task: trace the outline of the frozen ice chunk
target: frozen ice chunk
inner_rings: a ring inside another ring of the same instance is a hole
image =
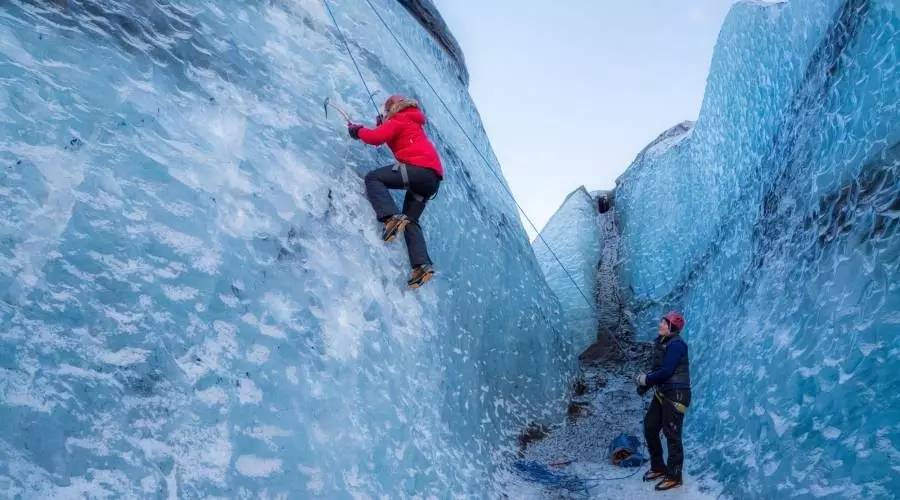
[[[597,202],[582,186],[567,196],[565,200],[532,243],[536,256],[549,285],[559,300],[573,344],[573,349],[580,352],[597,339],[597,306],[596,302],[597,268],[600,258],[601,239]]]

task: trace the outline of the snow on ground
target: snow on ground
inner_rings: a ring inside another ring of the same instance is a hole
[[[717,498],[721,489],[711,482],[698,480],[686,473],[684,487],[665,492],[654,491],[655,482],[642,482],[642,475],[648,469],[646,464],[638,470],[614,466],[608,460],[607,449],[613,438],[623,432],[638,436],[643,443],[642,419],[650,400],[650,392],[643,399],[637,396],[631,377],[639,364],[629,361],[605,361],[583,365],[583,375],[589,391],[583,396],[573,398],[572,403],[586,406],[586,415],[574,419],[570,418],[553,430],[548,437],[529,446],[520,460],[524,462],[534,461],[545,466],[572,461],[566,465],[547,467],[561,478],[567,478],[568,485],[546,485],[526,479],[527,474],[509,472],[502,480],[505,484],[506,498],[525,499],[606,499],[678,498],[691,499]],[[638,358],[631,349],[629,359]],[[634,347],[623,341],[627,349]],[[689,451],[685,461],[691,459]],[[645,456],[650,455],[643,449]]]

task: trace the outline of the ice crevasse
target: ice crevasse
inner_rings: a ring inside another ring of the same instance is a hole
[[[900,345],[900,13],[897,2],[873,0],[793,1],[785,2],[737,2],[728,14],[717,40],[702,106],[696,121],[676,124],[642,150],[617,182],[613,193],[618,287],[638,340],[652,340],[660,315],[674,308],[685,314],[694,398],[685,421],[686,467],[691,478],[711,480],[722,497],[741,498],[895,498],[900,490],[900,371],[896,368]],[[571,194],[541,234],[582,288],[597,289],[595,241],[604,233],[585,193],[581,188]],[[596,321],[572,281],[561,277],[553,256],[536,239],[534,249],[568,321]]]
[[[461,56],[446,48],[451,37],[432,36],[439,24],[418,22],[434,7],[417,2],[329,0],[339,31],[322,1],[290,2],[182,1],[164,2],[9,2],[2,7],[0,34],[0,346],[0,492],[29,498],[102,497],[249,497],[481,494],[514,431],[526,420],[558,413],[575,351],[555,298],[544,280],[466,88]],[[362,175],[391,157],[350,140],[339,117],[322,112],[326,96],[364,122],[373,123],[376,103],[395,91],[420,99],[448,174],[422,221],[439,274],[425,289],[406,290],[407,260],[402,243],[385,246],[363,191]],[[444,107],[375,13],[382,17],[450,109]],[[344,36],[374,97],[370,101],[343,43]],[[458,119],[476,145],[472,146],[453,120]]]

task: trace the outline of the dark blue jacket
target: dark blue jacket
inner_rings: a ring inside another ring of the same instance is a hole
[[[658,337],[654,344],[653,370],[646,377],[646,386],[658,385],[663,390],[680,388],[679,389],[690,388],[688,348],[687,344],[678,334],[670,337]]]

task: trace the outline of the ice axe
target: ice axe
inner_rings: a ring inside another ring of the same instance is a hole
[[[330,97],[326,97],[324,101],[323,106],[326,118],[328,117],[328,110],[329,106],[336,110],[345,120],[348,124],[352,122],[347,112],[342,109],[342,108],[335,104],[330,101]]]

